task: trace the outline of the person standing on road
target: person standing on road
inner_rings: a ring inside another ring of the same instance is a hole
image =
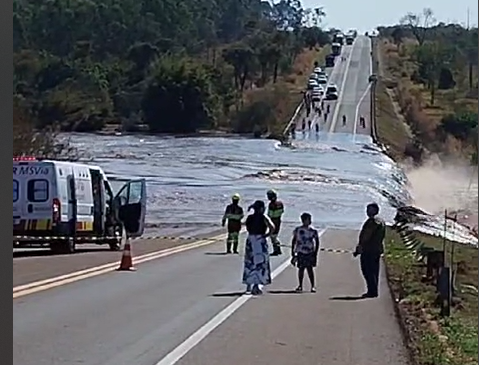
[[[245,223],[248,234],[245,247],[244,265],[243,274],[243,282],[246,286],[246,292],[255,295],[263,294],[260,285],[266,285],[271,284],[271,272],[267,239],[268,235],[275,230],[274,225],[269,218],[265,214],[265,203],[259,200],[247,209],[249,210],[253,209],[253,214],[248,215]]]
[[[228,224],[227,227],[228,232],[226,244],[226,253],[229,254],[231,253],[231,248],[233,248],[233,253],[238,254],[239,236],[241,229],[241,222],[244,216],[243,208],[239,205],[240,197],[239,193],[232,196],[232,203],[227,206],[222,220],[222,226],[224,227],[227,221]]]
[[[367,205],[366,209],[367,219],[363,225],[359,235],[359,242],[354,253],[354,256],[360,256],[360,266],[367,288],[367,292],[362,296],[366,298],[373,298],[378,297],[379,293],[378,291],[380,270],[380,260],[384,250],[383,242],[386,230],[384,221],[377,216],[379,213],[379,206],[375,202]]]
[[[362,115],[360,118],[360,124],[362,128],[365,128],[366,127],[365,123],[365,119]]]
[[[314,268],[316,267],[320,244],[318,231],[311,226],[312,222],[312,216],[308,213],[303,213],[300,218],[301,218],[302,225],[294,229],[292,243],[292,258],[291,263],[298,268],[298,287],[296,288],[296,292],[302,292],[303,290],[304,272],[307,271],[311,287],[311,292],[316,293]]]
[[[275,228],[271,235],[271,240],[273,248],[272,256],[278,256],[282,254],[280,242],[278,238],[281,226],[282,216],[284,213],[284,206],[282,202],[278,199],[276,191],[270,189],[267,193],[267,197],[269,201],[268,210],[268,216],[274,224]]]

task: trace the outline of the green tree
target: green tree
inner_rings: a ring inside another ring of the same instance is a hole
[[[422,46],[426,40],[435,22],[433,11],[429,8],[424,8],[421,14],[408,13],[399,21],[404,26],[409,29],[416,39],[420,46]]]
[[[447,65],[450,59],[450,55],[447,49],[438,42],[427,41],[420,46],[416,47],[414,56],[418,66],[418,71],[420,79],[426,84],[430,92],[430,101],[431,105],[435,105],[435,99],[440,73],[442,68]]]
[[[212,85],[207,70],[202,66],[186,60],[180,60],[173,58],[166,58],[159,61],[155,66],[152,78],[147,87],[142,103],[142,109],[145,121],[149,125],[151,132],[162,133],[188,133],[195,132],[199,129],[210,127],[214,120],[214,115],[218,106],[215,96],[212,92]]]

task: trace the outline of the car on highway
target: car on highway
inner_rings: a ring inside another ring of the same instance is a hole
[[[325,94],[326,94],[326,100],[337,100],[339,96],[339,94],[337,86],[335,84],[331,84],[327,86]]]
[[[328,79],[326,75],[322,75],[318,77],[317,80],[316,80],[319,85],[326,85],[328,83]]]
[[[323,77],[327,77],[327,76],[326,72],[322,69],[321,68],[316,68],[314,71],[315,76],[316,74],[316,78]]]
[[[308,90],[313,90],[315,86],[316,87],[320,85],[319,84],[316,80],[312,79],[311,78],[308,82],[307,87]]]
[[[324,94],[324,90],[325,91],[323,86],[321,85],[317,85],[319,86],[315,86],[312,90],[312,92],[318,92],[322,95]]]
[[[322,88],[315,88],[317,89],[313,89],[311,93],[311,98],[313,102],[317,102],[321,101],[322,98],[324,93],[324,89]]]

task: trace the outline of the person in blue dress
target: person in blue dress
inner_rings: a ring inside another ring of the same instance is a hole
[[[245,224],[248,234],[245,246],[243,277],[243,282],[246,286],[246,292],[255,295],[263,294],[260,286],[271,284],[271,272],[269,250],[267,238],[275,228],[270,218],[265,215],[266,206],[263,201],[257,200],[248,210],[253,210],[253,213],[247,216]]]

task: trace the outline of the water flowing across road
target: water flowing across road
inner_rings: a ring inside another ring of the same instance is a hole
[[[407,202],[409,197],[405,184],[405,176],[392,160],[386,156],[373,144],[370,137],[338,133],[309,136],[307,132],[304,139],[299,135],[292,148],[280,146],[277,141],[236,138],[161,138],[153,136],[123,136],[71,135],[72,141],[85,158],[103,167],[111,179],[119,181],[141,177],[147,179],[149,200],[148,209],[148,220],[149,224],[166,223],[217,223],[232,193],[239,192],[242,196],[245,207],[256,199],[264,199],[266,190],[275,187],[286,206],[285,221],[297,221],[300,213],[306,211],[313,212],[317,226],[358,228],[364,218],[364,205],[375,200],[383,207],[383,216],[390,221],[394,215],[397,202]]]

